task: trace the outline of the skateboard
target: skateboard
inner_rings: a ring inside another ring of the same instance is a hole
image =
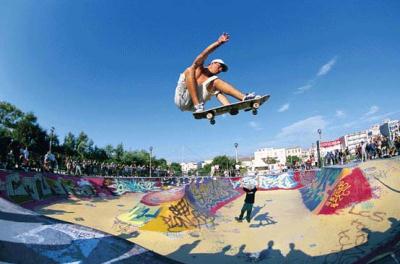
[[[252,111],[253,115],[256,115],[258,112],[258,108],[270,98],[270,95],[265,95],[258,98],[243,101],[224,106],[217,107],[209,109],[199,112],[193,113],[194,119],[203,119],[207,118],[213,126],[215,123],[215,117],[223,114],[228,113],[232,115],[237,115],[240,110],[248,111]]]

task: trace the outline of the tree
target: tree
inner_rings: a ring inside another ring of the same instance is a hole
[[[198,173],[200,174],[198,175],[210,175],[211,171],[211,168],[212,164],[210,163],[203,166],[203,167],[199,169]]]
[[[103,162],[107,160],[108,158],[107,154],[105,150],[96,146],[94,146],[93,151],[90,152],[89,157],[90,159],[95,160],[101,162]]]
[[[155,159],[154,163],[155,167],[156,167],[163,170],[167,170],[168,168],[167,161],[165,159],[161,158],[162,159]]]
[[[181,174],[182,172],[182,168],[180,164],[175,162],[172,162],[170,166],[170,168],[174,174]]]
[[[90,144],[89,143],[89,138],[87,134],[85,134],[82,130],[76,140],[76,150],[79,155],[80,159],[84,159],[86,156],[87,155]]]
[[[105,149],[104,149],[108,158],[108,159],[112,159],[114,156],[114,149],[112,145],[110,144],[109,144],[105,146]]]
[[[300,161],[301,163],[301,158],[300,158],[297,156],[289,156],[291,155],[287,156],[286,160],[286,164],[288,164],[292,166],[299,163]]]
[[[65,136],[63,146],[64,152],[67,156],[71,156],[71,157],[76,155],[77,154],[76,149],[76,139],[74,135],[70,132]]]
[[[1,101],[0,102],[0,127],[4,127],[7,131],[11,132],[12,129],[15,128],[15,124],[22,118],[24,117],[24,113],[15,106],[7,102]]]
[[[124,150],[123,145],[122,143],[118,144],[117,146],[114,150],[114,158],[116,162],[121,162],[123,158],[124,154]]]
[[[224,155],[222,156],[218,156],[214,158],[211,164],[214,165],[218,165],[219,167],[220,172],[222,172],[225,170],[233,170],[234,168],[235,163],[236,163],[235,159],[227,157],[228,156]]]
[[[37,117],[31,112],[25,114],[12,104],[5,102],[0,102],[0,123],[1,133],[4,138],[2,140],[3,144],[7,144],[7,147],[4,151],[7,151],[8,147],[15,148],[28,147],[33,152],[42,155],[47,151],[49,141],[46,132],[37,123]]]
[[[266,157],[268,158],[263,158],[263,161],[267,164],[274,164],[278,163],[278,162],[277,158],[273,157]]]

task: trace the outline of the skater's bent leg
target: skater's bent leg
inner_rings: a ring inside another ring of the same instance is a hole
[[[232,96],[239,100],[241,100],[243,99],[245,95],[238,90],[230,84],[220,79],[216,79],[213,83],[213,88],[216,90],[220,91],[225,94]]]
[[[216,95],[217,98],[220,103],[225,106],[225,105],[229,105],[230,103],[227,97],[220,92],[218,90],[218,93]]]
[[[197,94],[197,82],[195,76],[195,69],[192,65],[191,67],[187,68],[185,72],[186,85],[192,100],[194,106],[199,104],[199,102]]]

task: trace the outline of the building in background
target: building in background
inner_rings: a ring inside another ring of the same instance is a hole
[[[380,130],[380,126],[381,125],[377,124],[372,126],[367,130],[367,134],[369,139],[372,138],[377,137],[375,136],[380,136],[381,134]]]
[[[320,146],[321,156],[323,157],[329,152],[334,152],[337,150],[341,151],[340,150],[342,149],[342,146],[340,138],[332,141],[330,141],[320,142]]]
[[[389,140],[393,141],[396,135],[399,135],[399,129],[400,123],[399,125],[399,120],[385,120],[383,124],[379,126],[380,133],[384,136],[388,138]]]
[[[286,169],[285,163],[286,165],[286,153],[285,148],[273,149],[275,148],[264,148],[257,150],[254,154],[253,166],[252,170],[255,171],[261,172],[282,171],[285,167]]]
[[[200,164],[195,162],[189,162],[185,163],[180,163],[182,170],[183,174],[187,174],[190,171],[198,170],[200,168]]]
[[[296,156],[300,158],[302,157],[302,149],[299,147],[293,147],[291,148],[286,148],[285,150],[285,154],[286,158],[289,156]]]
[[[345,135],[339,139],[342,147],[342,149],[348,148],[350,153],[354,155],[356,151],[356,147],[359,145],[361,145],[361,142],[365,142],[368,141],[368,135],[367,131],[359,131],[361,132],[357,132]]]

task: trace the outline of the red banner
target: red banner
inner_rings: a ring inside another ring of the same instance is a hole
[[[338,138],[338,140],[323,142],[320,143],[320,147],[323,148],[331,147],[336,145],[340,145],[341,143],[341,142]]]

